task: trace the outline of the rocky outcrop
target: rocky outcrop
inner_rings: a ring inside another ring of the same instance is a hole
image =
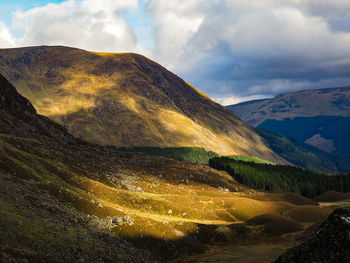
[[[323,263],[350,262],[350,208],[338,208],[333,212],[308,241],[300,245],[290,249],[278,258],[274,263],[302,263],[306,262]]]

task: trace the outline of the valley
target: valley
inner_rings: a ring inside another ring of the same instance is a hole
[[[227,106],[232,110],[243,120],[254,127],[256,132],[263,137],[273,150],[286,160],[294,164],[318,173],[348,173],[350,170],[349,162],[350,152],[349,128],[350,104],[350,87],[332,88],[308,90],[287,93],[278,95],[271,99],[267,99],[250,101],[235,105]]]
[[[269,189],[237,180],[236,174],[207,166],[221,155],[201,148],[163,148],[151,147],[121,148],[96,144],[93,139],[89,140],[71,135],[69,129],[38,113],[30,101],[20,95],[8,80],[0,75],[0,208],[0,260],[4,262],[206,262],[227,262],[233,259],[251,263],[260,255],[266,255],[266,262],[277,258],[285,248],[299,244],[310,237],[311,233],[333,212],[336,206],[324,205],[302,195]],[[246,136],[244,146],[251,145],[242,152],[257,153],[251,156],[230,154],[227,159],[250,169],[257,166],[286,169],[298,169],[276,164],[287,163],[264,144],[255,146],[262,139],[243,123],[241,129],[252,136]],[[262,172],[257,170],[257,175],[261,174],[261,180],[266,180]],[[328,202],[327,196],[322,199],[323,204]],[[228,118],[237,118],[232,114],[227,114]],[[256,251],[255,256],[250,255],[250,251]],[[344,191],[348,186],[345,179]]]
[[[199,0],[15,0],[0,2],[0,263],[350,263],[350,1]]]

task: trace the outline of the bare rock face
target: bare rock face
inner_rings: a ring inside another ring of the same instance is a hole
[[[326,139],[320,136],[322,135],[319,134],[317,134],[305,140],[305,143],[313,146],[326,152],[331,152],[335,150],[334,144],[332,139]]]
[[[331,263],[342,262],[350,262],[350,208],[338,208],[333,212],[308,241],[300,245],[290,249],[278,258],[275,263],[288,263],[292,262],[296,263],[309,262]]]

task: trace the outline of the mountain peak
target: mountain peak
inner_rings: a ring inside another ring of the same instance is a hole
[[[0,71],[15,85],[19,92],[31,101],[40,114],[44,115],[65,126],[74,136],[83,138],[91,142],[103,145],[128,146],[198,146],[224,155],[247,154],[278,162],[284,162],[268,148],[265,143],[252,129],[239,119],[229,110],[210,99],[204,94],[159,64],[141,55],[130,53],[121,54],[88,52],[83,50],[65,47],[51,47],[44,46],[18,49],[0,49]]]

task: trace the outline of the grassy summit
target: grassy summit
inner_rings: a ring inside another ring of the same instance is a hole
[[[47,46],[0,50],[0,72],[17,88],[19,92],[31,101],[39,113],[52,119],[67,128],[75,137],[79,137],[94,143],[119,147],[146,146],[169,147],[199,147],[225,155],[246,154],[263,158],[272,161],[283,162],[283,160],[273,153],[260,137],[249,127],[235,116],[231,111],[209,99],[206,95],[160,65],[140,55],[132,54],[95,53],[67,47],[48,47]]]

